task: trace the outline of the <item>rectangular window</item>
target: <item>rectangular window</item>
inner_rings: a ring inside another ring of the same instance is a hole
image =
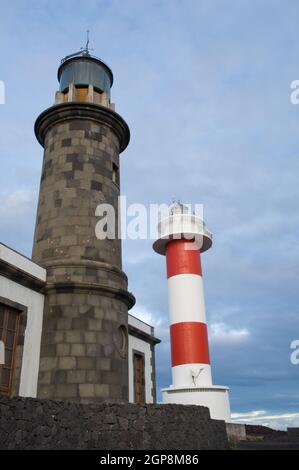
[[[5,360],[4,364],[0,365],[0,394],[5,395],[10,395],[12,390],[12,383],[14,367],[14,363],[17,341],[19,325],[20,313],[19,311],[10,307],[0,304],[0,340],[4,343],[5,349]]]
[[[145,374],[144,355],[140,353],[133,353],[133,359],[134,381],[134,402],[137,403],[141,403],[139,404],[145,403]]]
[[[112,181],[119,186],[119,170],[118,166],[114,163],[112,163]]]
[[[88,87],[86,86],[77,86],[75,87],[76,91],[76,96],[75,100],[77,101],[84,102],[88,101]]]

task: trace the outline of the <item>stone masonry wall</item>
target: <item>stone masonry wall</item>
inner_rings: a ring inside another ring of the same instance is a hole
[[[41,140],[45,148],[33,251],[33,260],[47,269],[47,276],[38,386],[38,397],[44,399],[67,400],[88,403],[109,399],[128,401],[128,308],[134,304],[134,298],[127,290],[127,278],[121,267],[121,240],[117,235],[119,183],[119,153],[124,146],[117,130],[120,125],[126,126],[121,117],[109,110],[102,107],[84,103],[67,103],[49,108],[37,119],[36,132],[44,136]],[[109,203],[115,210],[115,238],[98,239],[95,229],[100,217],[96,217],[96,209],[100,203]]]
[[[119,168],[119,143],[115,133],[104,124],[85,119],[74,119],[66,123],[58,123],[49,130],[46,135],[42,174],[33,253],[33,260],[48,267],[50,262],[54,260],[59,261],[73,258],[103,262],[121,268],[121,243],[120,238],[100,240],[95,237],[95,228],[97,220],[95,213],[96,207],[102,203],[109,203],[114,207],[117,215],[118,206],[119,186],[118,181],[113,181],[113,165]],[[62,269],[61,272],[56,272],[55,280],[66,281],[65,273]],[[100,273],[83,271],[83,276],[97,277]],[[80,282],[80,273],[70,271],[67,275],[77,275]],[[116,235],[118,220],[116,217]],[[50,272],[49,278],[54,274]]]
[[[152,405],[124,404],[101,402],[103,403],[85,405],[77,403],[64,402],[26,398],[14,398],[0,397],[0,450],[9,449],[81,449],[114,450],[121,449],[188,450],[228,449],[228,443],[224,421],[211,420],[208,408],[190,405]]]

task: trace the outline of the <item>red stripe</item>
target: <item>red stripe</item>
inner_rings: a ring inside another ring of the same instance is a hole
[[[208,343],[207,327],[205,323],[197,322],[179,322],[181,323],[176,323],[170,326],[171,347],[172,367],[184,364],[201,363],[206,364],[210,364],[209,350]]]
[[[168,243],[166,249],[167,275],[168,278],[175,275],[182,274],[196,274],[202,276],[202,272],[200,258],[200,251],[197,249],[190,249],[191,246],[194,246],[194,242],[181,239],[179,240],[174,240]]]

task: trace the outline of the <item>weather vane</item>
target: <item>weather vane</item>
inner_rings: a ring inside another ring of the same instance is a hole
[[[87,35],[87,39],[85,47],[81,47],[81,50],[86,54],[90,54],[88,53],[94,49],[90,48],[89,47],[90,38],[89,36],[90,30],[87,30],[86,33]]]
[[[89,49],[89,41],[90,43],[89,36],[89,32],[91,31],[87,30],[87,40],[85,49],[88,51]]]
[[[90,40],[89,35],[90,31],[88,30],[86,31],[87,35],[87,39],[85,47],[81,47],[80,50],[72,54],[65,56],[61,61],[61,63],[64,63],[65,61],[74,57],[85,55],[88,56],[90,55],[90,51],[91,51],[95,50],[93,48],[89,48],[89,44]]]

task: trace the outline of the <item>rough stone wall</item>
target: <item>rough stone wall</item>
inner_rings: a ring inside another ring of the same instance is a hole
[[[287,436],[289,441],[299,443],[299,427],[295,427],[291,428],[287,428]]]
[[[75,403],[33,399],[29,398],[12,398],[0,397],[0,449],[92,449],[105,450],[128,449],[183,450],[228,449],[228,444],[225,425],[223,421],[211,420],[208,408],[189,405],[150,405],[103,403],[86,405]]]

